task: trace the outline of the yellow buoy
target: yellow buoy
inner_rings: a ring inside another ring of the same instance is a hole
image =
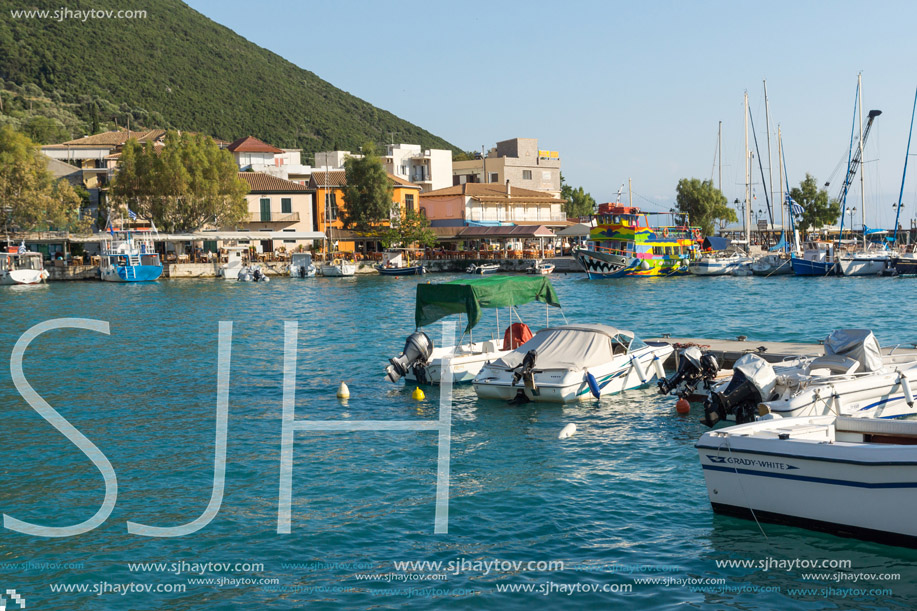
[[[346,384],[347,383],[342,382],[339,387],[337,393],[337,397],[341,399],[347,399],[350,397],[350,393],[349,389]]]
[[[418,387],[416,387],[412,394],[412,397],[414,400],[421,401],[425,399],[425,395],[423,391],[423,390]]]

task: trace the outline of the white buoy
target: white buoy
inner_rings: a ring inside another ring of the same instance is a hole
[[[658,355],[654,355],[653,362],[657,377],[661,380],[665,379],[665,373],[663,365],[661,360]]]
[[[909,383],[909,380],[904,373],[899,373],[899,382],[901,386],[904,393],[905,400],[909,407],[913,407],[914,403],[914,398],[912,390]]]
[[[342,399],[348,399],[350,396],[350,392],[348,387],[346,383],[342,382],[339,387],[337,394],[337,398]]]
[[[568,423],[560,432],[557,439],[564,439],[568,438],[572,436],[576,433],[577,428],[575,423]]]

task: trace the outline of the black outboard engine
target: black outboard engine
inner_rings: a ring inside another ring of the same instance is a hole
[[[708,388],[718,372],[719,367],[715,356],[709,353],[702,353],[698,347],[691,346],[680,352],[679,366],[677,371],[668,378],[659,380],[657,384],[660,394],[667,395],[681,384],[682,387],[677,394],[681,397],[686,397],[692,394],[702,380]]]
[[[535,350],[530,350],[525,355],[521,364],[515,368],[516,370],[513,375],[512,385],[515,386],[521,378],[525,386],[531,390],[537,390],[534,380],[534,368],[537,355]]]
[[[424,332],[416,331],[407,338],[402,354],[389,360],[390,364],[385,368],[388,380],[394,383],[404,376],[413,368],[422,369],[432,354],[433,348],[433,342]],[[418,375],[418,382],[425,383],[426,379],[420,379],[422,375]]]
[[[253,281],[260,281],[262,280],[264,276],[260,269],[256,268],[255,268],[253,272]]]
[[[305,278],[307,273],[307,270],[305,265],[301,265],[300,267],[299,265],[299,274],[300,278]]]
[[[776,376],[771,365],[755,354],[747,354],[736,361],[733,377],[724,389],[711,392],[704,404],[705,416],[702,422],[711,428],[721,420],[726,420],[728,415],[734,415],[737,425],[754,421],[757,407],[760,402],[771,400],[776,380]]]

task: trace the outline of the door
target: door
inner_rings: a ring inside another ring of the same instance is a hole
[[[261,222],[271,222],[270,198],[260,198],[260,218]]]

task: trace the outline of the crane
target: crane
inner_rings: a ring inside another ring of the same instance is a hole
[[[869,135],[871,127],[875,118],[882,114],[882,110],[870,110],[868,114],[867,123],[862,139],[862,146],[857,146],[850,160],[848,167],[848,171],[837,200],[843,205],[846,200],[847,193],[861,163],[862,153]]]

